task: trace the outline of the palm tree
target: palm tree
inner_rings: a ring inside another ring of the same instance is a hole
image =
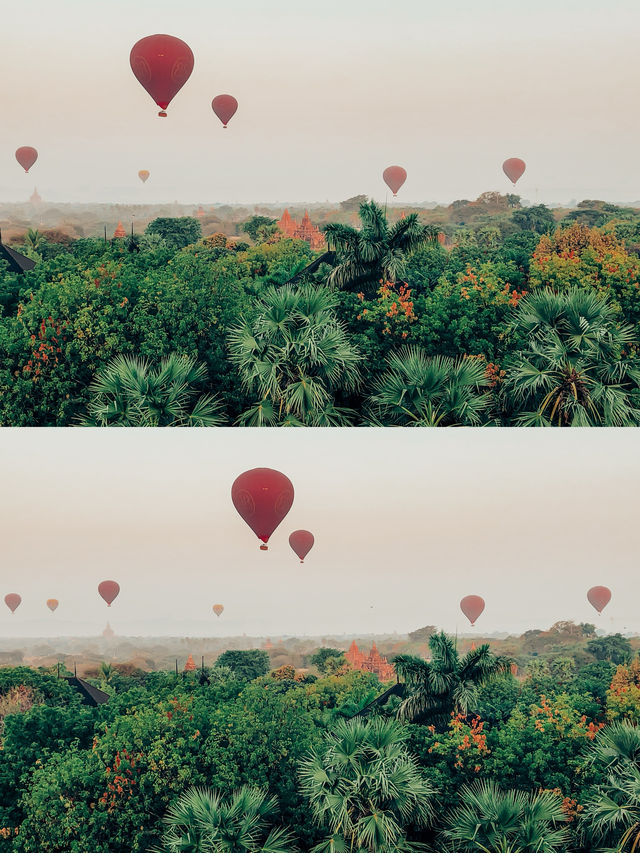
[[[475,853],[479,850],[489,853],[553,853],[567,844],[569,834],[566,826],[560,825],[568,820],[562,808],[562,800],[557,793],[550,791],[529,792],[514,790],[503,790],[493,781],[478,781],[462,788],[460,794],[461,804],[447,815],[443,836],[450,849],[464,853]]]
[[[337,391],[354,389],[359,383],[359,353],[350,343],[344,328],[335,316],[336,296],[328,288],[305,285],[298,288],[287,286],[267,288],[259,302],[257,315],[251,323],[246,322],[230,330],[228,339],[231,361],[237,366],[245,389],[258,395],[257,403],[237,420],[246,426],[300,425],[313,426],[340,426],[348,423],[353,413],[335,406],[334,396]]]
[[[634,327],[619,323],[614,307],[608,299],[595,292],[579,288],[571,288],[559,293],[547,289],[524,298],[519,303],[512,326],[513,331],[526,334],[528,343],[515,357],[508,368],[504,386],[507,396],[519,412],[514,419],[519,426],[632,426],[640,424],[639,392],[640,366],[637,357],[629,357],[638,340]]]
[[[329,275],[328,284],[338,288],[364,292],[368,296],[375,295],[382,281],[396,282],[404,276],[408,256],[429,244],[437,241],[439,230],[434,226],[426,226],[419,223],[418,214],[411,214],[390,227],[384,212],[374,201],[360,204],[359,215],[363,226],[359,229],[337,223],[328,223],[323,230],[330,250],[336,253],[336,265]]]
[[[325,734],[324,743],[316,750],[312,750],[300,764],[301,791],[309,801],[312,814],[318,825],[327,829],[332,834],[313,848],[314,853],[390,853],[394,851],[409,853],[422,849],[424,845],[407,840],[407,826],[427,827],[433,819],[432,800],[435,792],[422,775],[416,760],[409,752],[405,744],[410,732],[395,720],[376,718],[368,722],[358,719],[338,722],[333,729]]]
[[[397,673],[406,683],[406,694],[398,710],[398,717],[414,722],[429,723],[445,727],[453,714],[467,715],[475,710],[480,689],[497,676],[509,671],[512,662],[508,658],[494,656],[486,643],[471,651],[461,659],[453,640],[442,632],[430,636],[431,661],[409,655],[400,655],[393,660]]]
[[[387,425],[414,426],[450,426],[455,425],[478,426],[490,403],[490,394],[485,390],[489,384],[484,363],[478,359],[470,358],[455,359],[447,356],[428,357],[421,348],[408,346],[390,354],[387,360],[388,368],[377,380],[368,402],[374,421]]]
[[[195,358],[172,354],[163,359],[159,367],[154,369],[146,360],[122,355],[115,358],[98,372],[90,388],[92,398],[88,407],[88,416],[81,421],[83,426],[122,426],[126,427],[177,426],[215,426],[224,422],[219,400],[211,394],[205,394],[196,398],[198,386],[207,380],[206,366],[197,363]]]
[[[626,721],[617,721],[600,731],[591,745],[589,764],[605,776],[605,781],[597,787],[585,805],[583,816],[583,824],[587,831],[596,841],[607,845],[607,849],[623,852],[627,850],[634,852],[640,844],[640,728]]]
[[[42,248],[47,242],[46,237],[36,229],[29,228],[23,238],[23,243],[26,248],[30,249],[34,252],[39,254]]]
[[[168,811],[163,823],[168,827],[162,838],[162,848],[156,848],[156,853],[230,853],[289,853],[296,848],[290,832],[281,827],[268,829],[277,812],[277,802],[275,797],[267,798],[267,794],[261,789],[249,786],[244,786],[225,800],[219,792],[194,787],[184,793]]]

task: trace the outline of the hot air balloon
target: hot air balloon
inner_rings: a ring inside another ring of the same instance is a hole
[[[390,166],[383,171],[383,180],[392,191],[394,196],[395,197],[407,178],[407,173],[405,169],[399,166]]]
[[[214,604],[212,609],[216,616],[220,618],[220,616],[224,610],[224,606],[221,604]]]
[[[33,166],[38,158],[38,153],[35,148],[28,146],[18,147],[15,153],[16,160],[24,169],[27,174],[32,166]]]
[[[54,598],[49,598],[46,602],[47,607],[49,608],[51,612],[54,612],[57,608],[59,604],[58,600]]]
[[[294,489],[292,483],[284,474],[269,468],[256,468],[245,472],[238,477],[232,485],[231,496],[234,505],[239,514],[264,544],[260,546],[260,550],[267,550],[267,542],[272,534],[290,510],[294,497]]]
[[[289,544],[300,560],[300,564],[304,562],[304,558],[314,545],[314,537],[312,533],[306,530],[296,530],[289,536]]]
[[[137,79],[161,109],[158,116],[167,117],[166,108],[191,75],[194,65],[194,56],[188,45],[180,39],[164,34],[157,34],[140,39],[133,47],[130,54],[130,64],[133,72]]]
[[[465,616],[468,618],[472,626],[473,626],[485,608],[485,602],[482,597],[475,595],[467,595],[460,602],[460,607]]]
[[[148,170],[139,170],[138,175],[139,179],[144,183],[149,179],[150,173]]]
[[[117,582],[110,580],[102,581],[98,586],[98,590],[99,594],[107,604],[110,607],[112,603],[118,595],[120,591],[120,587]]]
[[[15,593],[10,593],[5,596],[4,600],[7,606],[13,614],[21,603],[22,600],[20,595]]]
[[[526,168],[526,164],[522,159],[516,158],[509,158],[503,162],[503,170],[506,175],[515,187],[516,183],[523,174]]]
[[[223,94],[214,97],[211,104],[213,111],[223,124],[223,128],[226,128],[229,121],[237,111],[238,105],[236,98],[228,94]]]
[[[587,591],[587,598],[589,602],[597,611],[599,614],[604,609],[611,599],[611,590],[604,586],[594,586]]]

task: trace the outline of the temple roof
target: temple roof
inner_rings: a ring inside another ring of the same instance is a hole
[[[108,702],[110,698],[108,694],[92,685],[83,679],[76,676],[66,677],[69,685],[75,688],[80,693],[81,697],[82,703],[93,707]]]
[[[36,264],[35,261],[19,253],[3,244],[0,236],[0,258],[7,261],[10,271],[17,273],[23,273],[34,268]]]
[[[116,229],[114,233],[114,238],[122,238],[126,237],[126,232],[121,221],[119,221]]]
[[[184,668],[184,672],[193,671],[197,668],[196,667],[195,663],[191,654],[189,654],[186,662]]]

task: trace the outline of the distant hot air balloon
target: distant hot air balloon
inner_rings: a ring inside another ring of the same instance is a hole
[[[236,112],[238,107],[238,102],[234,96],[227,94],[223,94],[215,97],[212,101],[212,107],[213,111],[223,124],[223,128],[226,128],[228,123]]]
[[[468,618],[472,626],[473,626],[485,608],[485,602],[482,597],[475,595],[467,595],[460,602],[460,607],[465,616]]]
[[[216,616],[220,618],[220,616],[224,610],[224,606],[221,604],[214,604],[212,609]]]
[[[314,545],[314,537],[312,533],[306,530],[297,530],[292,532],[289,538],[289,544],[299,558],[301,563],[303,563],[305,557]]]
[[[56,598],[51,598],[46,601],[46,603],[47,607],[53,612],[58,608],[59,602]]]
[[[15,153],[16,160],[24,169],[27,174],[32,166],[33,166],[38,158],[38,153],[36,149],[30,146],[24,146],[17,149]]]
[[[284,474],[269,468],[256,468],[245,472],[238,477],[232,485],[231,496],[234,505],[239,514],[264,544],[260,546],[260,550],[267,550],[267,543],[271,535],[287,514],[293,504],[294,490],[292,483]]]
[[[112,603],[118,595],[120,591],[120,587],[117,582],[110,580],[102,581],[98,586],[98,590],[99,594],[107,604],[110,607]]]
[[[503,162],[503,170],[506,175],[513,184],[516,185],[516,183],[523,174],[526,168],[525,162],[519,158],[509,158]]]
[[[148,170],[139,170],[138,175],[139,179],[144,183],[149,179],[150,173]]]
[[[392,191],[394,196],[395,197],[407,178],[407,173],[405,169],[399,166],[390,166],[383,171],[383,180]]]
[[[190,77],[194,66],[194,56],[188,45],[178,38],[164,34],[157,34],[140,39],[133,47],[130,54],[130,64],[133,72],[137,79],[161,109],[158,116],[166,118],[166,110],[169,104]]]
[[[4,600],[7,606],[13,614],[21,603],[22,600],[20,595],[16,593],[10,593],[5,596]]]
[[[594,586],[588,590],[587,597],[589,602],[597,611],[599,614],[605,608],[611,599],[612,594],[610,589],[604,586]]]

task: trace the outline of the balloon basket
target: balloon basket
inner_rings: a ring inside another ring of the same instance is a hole
[[[266,551],[268,550],[268,546],[266,544],[262,544],[260,547],[261,552],[262,551]]]
[[[158,114],[159,117],[167,117],[167,113],[163,110],[161,110]]]

